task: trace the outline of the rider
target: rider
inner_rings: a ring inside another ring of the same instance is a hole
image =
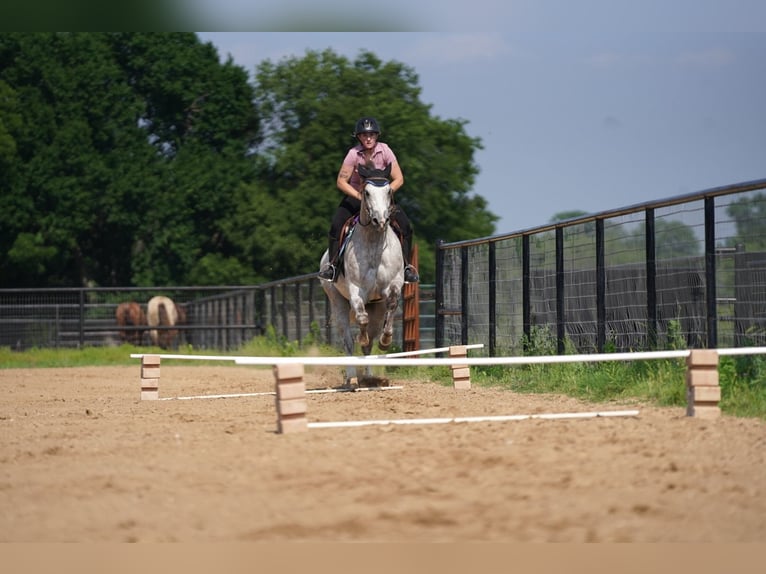
[[[404,182],[404,177],[395,155],[388,145],[378,140],[380,131],[377,121],[371,117],[363,117],[357,121],[353,135],[360,142],[350,149],[345,157],[337,177],[337,188],[345,194],[333,218],[329,233],[329,263],[317,274],[320,278],[333,281],[337,278],[336,261],[339,249],[339,237],[346,220],[359,213],[361,206],[361,191],[363,182],[358,173],[359,164],[383,170],[387,165],[391,164],[391,180],[389,185],[394,192],[401,188]],[[415,283],[419,281],[418,271],[409,262],[413,230],[410,221],[402,209],[397,205],[393,215],[402,247],[403,260],[405,264],[404,279],[405,283]]]

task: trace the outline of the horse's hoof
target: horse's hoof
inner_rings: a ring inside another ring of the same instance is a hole
[[[387,336],[383,335],[380,339],[378,345],[380,350],[385,351],[389,349],[390,348],[393,341],[393,337],[391,335]]]
[[[383,377],[371,375],[370,376],[366,376],[359,380],[359,388],[376,388],[387,387],[391,386],[389,379]]]
[[[355,390],[359,387],[359,383],[357,377],[353,377],[348,379],[344,382],[343,388],[347,390]]]

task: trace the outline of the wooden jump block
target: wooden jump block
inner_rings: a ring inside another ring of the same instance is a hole
[[[704,386],[715,387],[719,386],[719,374],[717,369],[713,370],[706,368],[697,368],[695,369],[687,369],[686,376],[686,383],[687,387],[702,387]]]
[[[295,363],[297,364],[287,364],[275,365],[273,368],[274,375],[277,381],[281,381],[298,380],[302,381],[304,373],[304,365]]]
[[[281,416],[301,415],[305,418],[307,410],[307,401],[304,399],[291,399],[281,400],[277,399],[277,412]]]
[[[148,378],[141,380],[141,400],[159,400],[159,389],[158,391],[159,378]]]
[[[305,394],[306,388],[303,380],[304,368],[302,364],[288,364],[284,365],[274,365],[273,372],[275,377],[276,393],[275,399],[277,415],[277,433],[284,434],[308,431],[308,426],[306,417],[307,405]]]
[[[687,360],[686,382],[687,410],[687,416],[708,419],[719,418],[721,413],[719,405],[721,398],[721,390],[719,384],[718,361],[718,353],[714,350],[691,350]]]
[[[455,389],[465,390],[471,388],[470,373],[469,367],[465,366],[463,367],[455,368],[453,367],[452,371],[453,385]]]
[[[277,384],[276,391],[277,399],[282,400],[303,399],[305,396],[306,388],[305,384],[302,380],[301,382],[292,382],[284,383],[278,382]]]
[[[686,361],[688,367],[712,367],[717,369],[719,361],[717,351],[713,349],[692,349]]]
[[[464,345],[456,345],[449,347],[448,353],[450,357],[467,357],[467,347]]]
[[[714,406],[693,405],[691,409],[691,415],[687,409],[687,415],[697,418],[706,419],[715,419],[720,418],[721,414],[720,407]]]
[[[159,400],[159,393],[158,389],[159,385],[161,359],[159,355],[144,355],[141,360],[141,400]]]
[[[721,399],[721,388],[718,386],[692,386],[687,388],[688,398],[694,403],[718,403]]]
[[[451,367],[453,383],[453,388],[462,390],[471,388],[470,375],[470,367],[466,364],[452,364]],[[462,345],[460,346],[453,346],[449,347],[448,354],[450,358],[466,358],[467,354],[467,347]]]

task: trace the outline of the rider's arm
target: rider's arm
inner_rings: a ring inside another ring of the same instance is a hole
[[[391,165],[391,175],[390,173],[391,180],[390,185],[391,189],[395,192],[403,186],[404,182],[404,177],[401,169],[397,161],[393,161]]]
[[[361,200],[361,193],[350,184],[350,180],[353,174],[354,166],[343,163],[339,172],[337,179],[337,188],[345,194],[353,198]]]

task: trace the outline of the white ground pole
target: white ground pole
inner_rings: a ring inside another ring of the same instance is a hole
[[[276,395],[276,391],[268,391],[264,392],[227,394],[167,397],[160,398],[157,400],[186,400],[209,399],[235,398],[261,396],[272,396]],[[324,394],[337,393],[356,392],[373,391],[402,390],[403,386],[389,386],[387,387],[362,387],[354,389],[339,388],[317,389],[306,390],[305,394]]]
[[[251,365],[270,366],[300,363],[304,365],[343,366],[360,366],[385,364],[389,366],[450,366],[455,363],[465,364],[470,366],[493,365],[514,365],[620,361],[627,361],[686,358],[690,355],[691,350],[676,350],[674,351],[661,351],[591,354],[538,356],[498,357],[462,357],[458,359],[442,358],[395,357],[380,355],[374,357],[386,357],[378,358],[340,356],[332,357],[307,357],[225,356],[158,354],[161,359],[224,361],[228,361],[240,365]],[[744,347],[740,348],[720,348],[714,350],[721,356],[766,354],[766,347]],[[142,358],[145,354],[130,354],[131,358]]]
[[[329,428],[356,427],[376,425],[413,425],[482,422],[497,422],[518,421],[532,419],[567,419],[609,417],[624,417],[635,416],[639,415],[639,410],[625,410],[621,411],[582,412],[574,413],[558,413],[515,415],[477,416],[467,417],[439,418],[403,419],[377,420],[343,421],[320,422],[308,423],[308,428]]]

